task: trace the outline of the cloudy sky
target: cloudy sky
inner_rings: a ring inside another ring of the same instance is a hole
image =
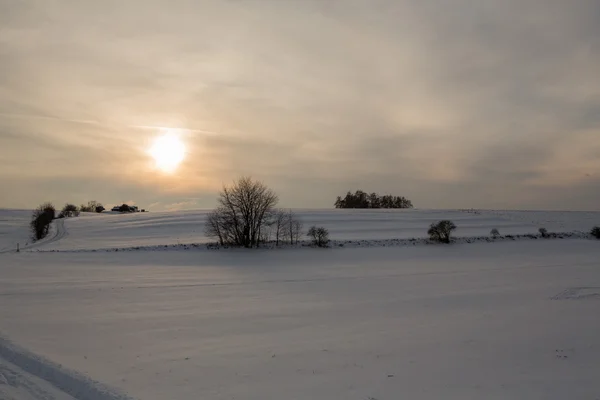
[[[130,201],[153,210],[212,207],[219,188],[241,174],[263,180],[280,194],[281,205],[293,207],[331,207],[336,195],[355,189],[405,195],[421,208],[491,208],[600,209],[600,3],[596,0],[192,0],[0,0],[0,207],[32,207],[43,201],[80,203],[92,199],[109,204]],[[166,132],[163,128],[175,128],[186,146],[186,160],[172,174],[158,170],[148,151],[155,138]]]

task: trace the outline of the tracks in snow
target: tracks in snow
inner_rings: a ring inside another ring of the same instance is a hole
[[[27,245],[20,248],[21,251],[33,250],[46,245],[52,243],[59,241],[68,236],[68,232],[65,226],[65,219],[55,219],[53,222],[51,234],[45,238]],[[14,249],[9,249],[7,250],[0,251],[0,254],[7,253],[13,253],[17,251]]]
[[[0,358],[0,398],[4,400],[74,400],[73,397],[57,389],[47,382],[26,372],[12,363]]]
[[[23,250],[28,250],[33,249],[52,243],[56,242],[68,236],[68,232],[66,231],[65,224],[65,218],[59,219],[54,219],[54,230],[52,235],[23,248]]]
[[[67,369],[62,366],[44,358],[36,355],[14,344],[7,339],[0,335],[0,398],[11,400],[116,400],[132,400],[132,398],[100,383],[78,372]]]

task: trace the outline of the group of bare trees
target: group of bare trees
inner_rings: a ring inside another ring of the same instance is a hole
[[[75,217],[79,216],[81,212],[95,212],[100,213],[105,210],[104,206],[100,203],[94,200],[87,202],[87,205],[83,204],[79,207],[71,203],[67,203],[60,212],[57,218],[68,218]]]
[[[267,227],[268,227],[266,236],[264,237],[265,241],[274,240],[277,246],[282,242],[292,244],[297,244],[302,233],[303,224],[291,210],[276,209],[271,215],[267,223]]]
[[[284,242],[292,244],[297,243],[302,233],[302,223],[291,210],[284,210],[275,208],[278,202],[278,196],[261,182],[253,180],[249,177],[243,177],[228,187],[224,187],[219,195],[217,208],[208,214],[205,229],[207,236],[216,238],[220,245],[242,246],[247,248],[258,247],[263,243],[274,240],[276,245]]]
[[[216,237],[221,245],[234,245],[246,247],[258,247],[270,216],[278,201],[278,196],[270,189],[260,182],[254,181],[247,176],[236,181],[231,187],[224,187],[219,196],[218,207],[208,215],[206,226],[206,235]]]
[[[79,209],[82,212],[95,212],[100,213],[104,211],[105,211],[105,207],[100,203],[94,200],[93,200],[91,201],[90,201],[86,204],[82,204]]]

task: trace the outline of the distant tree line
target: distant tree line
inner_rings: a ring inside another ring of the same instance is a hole
[[[105,211],[105,207],[100,203],[94,200],[87,202],[87,205],[83,204],[80,206],[79,210],[82,212],[93,212],[100,213],[104,211]]]
[[[398,196],[386,195],[380,196],[376,193],[369,194],[360,190],[358,190],[353,194],[349,191],[344,198],[338,196],[334,204],[336,208],[378,209],[382,208],[389,209],[400,209],[413,208],[413,205],[411,201],[402,196]]]
[[[121,205],[117,205],[112,208],[111,211],[115,212],[128,213],[134,213],[140,211],[138,207],[136,206],[129,206],[129,205],[125,203]],[[143,208],[142,212],[146,212],[145,208],[144,210]]]
[[[102,204],[95,201],[91,201],[86,205],[82,205],[79,207],[68,202],[56,216],[56,209],[52,203],[48,202],[41,205],[33,211],[30,224],[33,240],[40,240],[47,236],[51,225],[52,221],[57,218],[61,219],[66,218],[76,217],[80,215],[80,212],[95,212],[100,213],[104,211],[105,209]]]
[[[67,203],[60,212],[57,218],[61,219],[75,217],[79,216],[81,212],[92,212],[100,213],[105,210],[104,206],[100,203],[94,200],[87,202],[87,205],[83,204],[79,207],[73,204]]]

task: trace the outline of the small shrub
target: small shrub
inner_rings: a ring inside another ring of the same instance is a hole
[[[548,238],[549,236],[548,230],[545,228],[539,228],[539,232],[542,237],[544,238]]]
[[[498,229],[495,228],[491,230],[490,235],[494,238],[496,238],[500,237],[500,233]]]
[[[443,243],[450,243],[451,233],[453,231],[457,228],[455,224],[451,221],[447,220],[443,220],[436,223],[432,223],[427,233],[429,234],[431,240]]]
[[[323,227],[312,226],[308,231],[307,236],[312,239],[312,244],[318,247],[327,247],[329,242],[329,233],[327,229]]]
[[[597,226],[593,228],[590,233],[591,233],[591,235],[598,239],[600,239],[600,226]]]
[[[60,214],[61,216],[67,218],[79,216],[79,210],[77,206],[73,204],[66,204],[59,215],[59,218],[61,218]]]
[[[105,211],[105,207],[101,205],[97,205],[99,206],[96,206],[95,211],[97,213],[103,213],[101,212]]]

